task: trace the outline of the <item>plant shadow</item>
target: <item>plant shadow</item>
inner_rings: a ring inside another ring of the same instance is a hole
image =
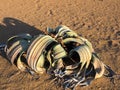
[[[31,26],[28,24],[19,20],[14,18],[7,17],[5,18],[4,18],[2,22],[4,24],[0,24],[0,43],[4,43],[3,42],[5,43],[8,38],[14,35],[25,33],[30,33],[28,34],[34,35],[42,33],[44,33],[33,26]]]

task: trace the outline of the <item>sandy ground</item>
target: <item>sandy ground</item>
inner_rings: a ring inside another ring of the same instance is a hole
[[[59,25],[63,24],[69,27],[84,37],[91,41],[95,50],[99,55],[102,61],[106,64],[110,66],[116,73],[120,74],[120,0],[0,0],[0,43],[4,43],[10,36],[22,33],[29,33],[33,35],[41,33],[46,31],[46,27],[50,27],[54,28]],[[30,74],[21,72],[16,68],[16,66],[10,64],[4,56],[2,52],[1,51],[0,62],[0,90],[61,90],[63,89],[57,86],[58,85],[51,84],[49,80],[45,80],[49,77],[46,75],[41,75],[40,78],[32,77]],[[77,90],[120,90],[120,78],[115,78],[114,83],[112,83],[109,79],[105,77],[101,78],[93,81],[90,86],[84,87],[78,87]]]

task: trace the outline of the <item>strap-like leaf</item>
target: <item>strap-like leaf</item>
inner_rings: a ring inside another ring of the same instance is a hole
[[[35,71],[42,74],[44,73],[46,69],[44,67],[45,62],[45,58],[44,54],[41,54],[37,63],[36,68],[35,66]]]
[[[75,48],[70,51],[69,55],[72,59],[72,55],[73,57],[76,53],[77,54],[79,58],[79,62],[81,63],[81,71],[86,63],[85,69],[86,68],[88,68],[88,66],[89,66],[92,54],[89,49],[88,46],[82,45],[84,46],[80,46]],[[76,61],[76,63],[77,63],[77,62]]]
[[[92,56],[93,62],[92,63],[94,67],[96,73],[95,78],[100,78],[102,75],[103,77],[103,75],[105,71],[105,67],[103,63],[93,54]]]
[[[39,36],[32,42],[27,51],[27,62],[30,67],[31,65],[32,60],[31,62],[32,59],[33,61],[32,55],[35,49],[39,42],[38,43],[39,39],[40,39],[45,35],[41,35]]]
[[[63,39],[62,42],[64,44],[70,43],[71,42],[75,42],[80,44],[84,44],[84,43],[81,39],[77,38],[65,38],[67,39]]]
[[[21,52],[18,57],[17,61],[17,65],[18,69],[20,69],[22,71],[26,71],[26,66],[22,60],[22,59],[24,52]]]
[[[56,41],[50,37],[45,37],[47,38],[43,40],[43,43],[41,40],[41,42],[37,50],[36,49],[36,54],[34,60],[34,67],[35,67],[38,60],[39,60],[39,56],[43,53],[45,52],[45,48],[51,43],[54,41]]]
[[[62,58],[66,56],[66,52],[63,47],[59,44],[55,46],[54,47],[52,51],[53,51],[53,58],[56,60]]]

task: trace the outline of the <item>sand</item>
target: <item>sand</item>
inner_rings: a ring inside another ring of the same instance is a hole
[[[29,33],[33,35],[34,35],[45,32],[47,27],[51,27],[54,28],[59,25],[65,25],[69,27],[83,37],[87,38],[93,45],[93,46],[95,50],[98,54],[100,58],[105,64],[110,66],[117,74],[120,74],[120,20],[120,0],[0,0],[0,43],[5,43],[7,39],[11,36],[22,33]],[[62,88],[52,83],[52,85],[49,80],[47,80],[48,76],[44,74],[38,77],[34,77],[32,76],[28,73],[24,73],[19,71],[16,66],[10,64],[1,51],[0,60],[0,90],[62,90]],[[90,85],[91,86],[83,87],[77,87],[77,90],[120,90],[120,78],[115,78],[113,83],[110,79],[103,76],[102,78],[93,81]]]

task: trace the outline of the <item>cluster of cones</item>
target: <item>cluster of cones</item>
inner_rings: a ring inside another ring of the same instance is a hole
[[[93,48],[91,43],[86,39],[80,36],[72,30],[65,26],[61,25],[62,26],[59,26],[54,29],[48,28],[47,31],[48,34],[46,35],[41,34],[39,35],[32,36],[29,34],[23,34],[14,36],[8,39],[8,40],[4,49],[5,52],[7,57],[11,63],[16,65],[21,71],[24,71],[29,68],[37,73],[42,74],[46,72],[52,76],[53,76],[61,81],[62,86],[66,89],[67,88],[75,89],[75,87],[79,85],[81,86],[85,86],[89,85],[91,81],[97,78],[99,78],[105,74],[105,70],[107,69],[109,71],[107,66],[100,61],[99,58],[95,52]]]

